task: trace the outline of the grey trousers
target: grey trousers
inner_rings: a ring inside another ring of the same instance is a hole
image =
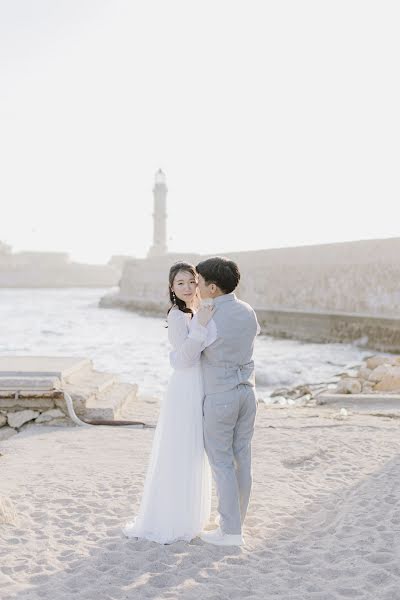
[[[247,510],[252,486],[251,445],[257,408],[257,402],[254,388],[245,384],[241,384],[229,391],[205,395],[203,402],[203,425],[205,449],[207,454],[215,483],[218,500],[218,511],[220,515],[220,527],[224,533],[233,534],[240,534]]]

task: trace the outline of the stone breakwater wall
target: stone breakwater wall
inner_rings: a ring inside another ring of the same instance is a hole
[[[263,333],[279,338],[287,338],[296,339],[308,342],[325,342],[354,343],[359,346],[386,352],[400,353],[400,318],[387,318],[372,316],[342,313],[331,313],[298,311],[256,310]]]
[[[390,238],[339,243],[220,254],[236,261],[240,267],[242,278],[236,292],[239,297],[252,305],[258,314],[264,333],[284,337],[291,337],[309,341],[356,341],[362,345],[381,350],[400,351],[400,238]],[[168,270],[172,263],[178,260],[186,260],[195,264],[208,256],[180,253],[158,258],[136,259],[127,262],[123,271],[118,292],[101,299],[100,306],[123,306],[129,309],[165,314],[168,303]]]

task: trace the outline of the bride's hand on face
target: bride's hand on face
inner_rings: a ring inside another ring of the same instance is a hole
[[[193,301],[192,305],[192,309],[196,312],[197,312],[199,308],[201,303],[201,298],[198,289],[196,289],[196,292]]]
[[[211,305],[208,305],[204,306],[200,306],[200,307],[196,314],[197,314],[199,324],[203,326],[206,326],[211,319],[215,311],[215,306]]]

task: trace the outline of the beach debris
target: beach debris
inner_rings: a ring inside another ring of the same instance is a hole
[[[282,396],[286,398],[290,398],[294,400],[307,394],[312,394],[311,385],[313,384],[301,384],[291,388],[279,388],[273,391],[270,395],[271,397]]]
[[[343,407],[336,413],[332,415],[335,420],[345,420],[349,415],[349,413],[347,409]]]
[[[315,406],[315,398],[318,393],[327,389],[333,383],[330,381],[328,382],[318,382],[301,384],[291,387],[278,388],[272,391],[269,398],[268,404],[274,404],[285,406]]]
[[[0,524],[14,524],[16,521],[16,512],[14,506],[12,502],[8,497],[0,496]]]

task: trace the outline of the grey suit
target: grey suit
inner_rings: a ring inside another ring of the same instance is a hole
[[[233,292],[214,299],[216,309],[213,316],[217,329],[217,340],[202,351],[201,358],[205,394],[203,405],[204,442],[215,482],[218,498],[218,511],[220,515],[220,527],[224,533],[240,534],[247,510],[252,484],[251,455],[251,446],[257,407],[255,392],[255,376],[253,356],[254,341],[259,329],[255,313],[251,306],[239,300]]]

